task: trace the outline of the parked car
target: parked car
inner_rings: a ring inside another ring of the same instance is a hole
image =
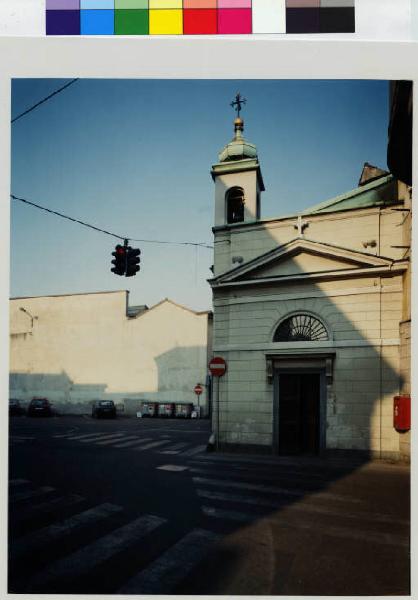
[[[112,400],[100,400],[94,402],[92,408],[92,417],[95,418],[103,417],[116,418],[116,406]]]
[[[52,408],[51,404],[47,398],[33,398],[30,403],[27,412],[28,416],[52,416]]]
[[[24,414],[24,410],[22,406],[20,405],[20,401],[16,399],[9,399],[9,415],[12,416],[20,416]]]

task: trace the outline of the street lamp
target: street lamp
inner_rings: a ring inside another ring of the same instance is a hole
[[[37,316],[33,316],[28,310],[23,307],[19,307],[19,310],[25,313],[30,317],[31,321],[31,329],[33,329],[33,324],[35,319],[39,319],[38,318]]]

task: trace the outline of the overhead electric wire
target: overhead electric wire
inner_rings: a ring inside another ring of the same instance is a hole
[[[154,240],[141,239],[127,238],[131,241],[141,242],[148,243],[169,244],[174,245],[183,245],[201,247],[206,248],[213,249],[213,246],[208,245],[204,243],[186,242],[181,242]]]
[[[23,112],[12,119],[11,123],[17,122],[16,121],[29,113],[35,109],[39,106],[67,88],[74,83],[79,80],[79,78],[75,78],[70,81],[66,84],[60,88],[56,90],[38,102]]]
[[[122,236],[100,228],[80,220],[74,218],[54,210],[47,208],[24,198],[18,197],[11,193],[10,196],[13,200],[17,200],[21,202],[60,217],[82,225],[94,230],[114,237],[123,240],[128,240],[146,243],[163,244],[180,245],[201,247],[213,249],[213,247],[204,243],[188,242],[180,242],[161,240],[135,239],[127,236]]]
[[[69,216],[59,212],[42,206],[26,199],[10,194],[11,198],[58,216],[105,234],[109,235],[122,240],[128,240],[145,243],[180,245],[200,247],[212,249],[214,247],[204,243],[186,242],[178,242],[162,240],[135,239],[125,236],[121,236]],[[12,119],[11,123],[15,122],[35,109],[39,106],[64,90],[80,79],[76,78],[70,81],[33,105],[23,112]]]
[[[45,211],[56,215],[95,230],[120,239],[125,239],[125,236],[121,236],[108,231],[102,229],[74,218],[68,216],[61,213],[48,208],[44,207],[26,199],[19,197],[15,196],[14,194],[10,194],[11,198]]]

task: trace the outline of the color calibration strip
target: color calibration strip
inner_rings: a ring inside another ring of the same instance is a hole
[[[354,0],[46,0],[46,35],[218,35],[241,34],[307,33],[351,33],[355,31],[355,15]]]

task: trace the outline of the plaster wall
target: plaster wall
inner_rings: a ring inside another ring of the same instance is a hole
[[[405,252],[400,248],[393,248],[403,244],[403,235],[401,225],[403,218],[403,214],[389,209],[372,208],[313,215],[304,215],[303,219],[308,223],[303,232],[305,239],[336,245],[348,249],[386,257],[394,259],[401,259]],[[215,276],[231,269],[236,265],[232,263],[232,257],[241,255],[244,263],[265,253],[298,237],[297,221],[295,217],[276,221],[260,222],[253,225],[244,227],[238,224],[233,225],[226,229],[217,231],[215,235]],[[363,242],[376,241],[376,247],[369,246],[365,248]]]
[[[136,413],[142,401],[195,402],[193,389],[197,382],[205,384],[207,365],[208,318],[206,313],[196,313],[166,300],[134,318],[126,318],[127,292],[109,293],[14,299],[10,303],[10,396],[27,402],[35,395],[48,397],[54,404],[57,411],[63,413],[87,413],[93,400],[107,398],[115,400],[126,413]],[[206,405],[205,390],[200,399],[202,406]]]

